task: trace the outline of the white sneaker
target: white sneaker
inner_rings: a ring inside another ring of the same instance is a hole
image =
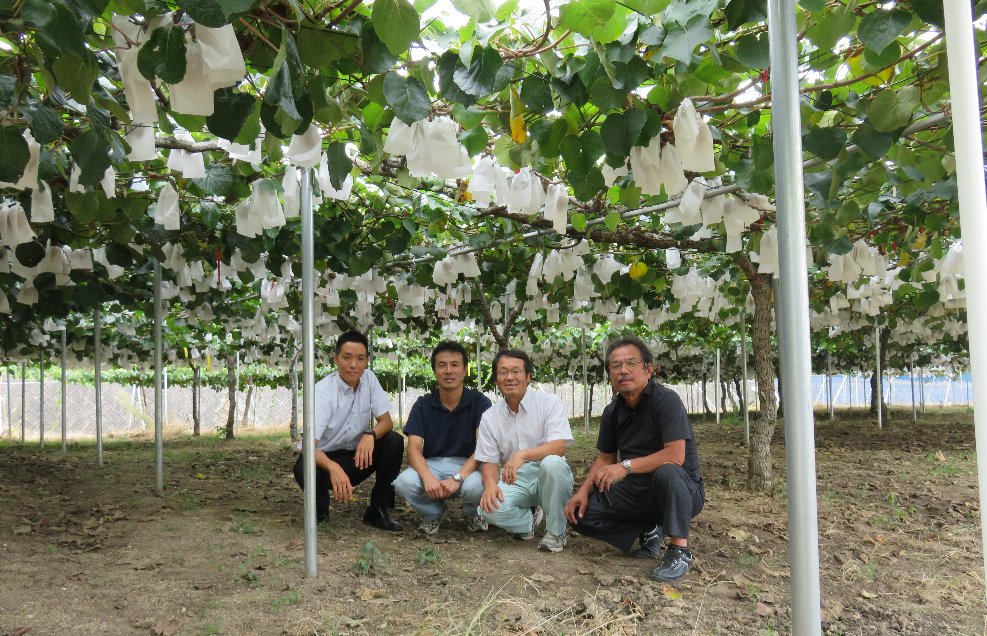
[[[437,533],[441,524],[448,512],[448,508],[443,501],[442,510],[438,518],[432,519],[423,519],[418,528],[419,532],[426,535],[433,535]]]
[[[537,550],[555,553],[562,552],[567,542],[566,531],[559,535],[555,535],[547,531],[540,543]]]
[[[535,535],[535,531],[542,521],[544,517],[544,512],[540,506],[535,506],[531,508],[532,512],[532,526],[530,531],[523,533],[515,533],[514,538],[518,540],[525,540],[525,541],[533,539]]]
[[[487,519],[479,514],[474,514],[467,519],[467,530],[474,532],[488,532],[489,526]]]

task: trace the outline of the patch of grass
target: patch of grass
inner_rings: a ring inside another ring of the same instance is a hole
[[[760,561],[760,557],[746,550],[737,555],[737,563],[740,568],[747,569],[754,567]]]
[[[240,465],[237,471],[239,477],[244,481],[258,481],[270,479],[274,477],[274,472],[267,466],[262,465],[258,466]]]
[[[244,563],[240,563],[238,566],[238,571],[237,580],[251,584],[258,582],[260,577],[254,572],[254,570]]]
[[[876,565],[871,563],[867,563],[865,564],[861,564],[857,566],[857,572],[864,580],[872,581],[876,580],[877,571],[876,569]]]
[[[438,551],[434,546],[429,545],[427,546],[422,546],[417,549],[416,560],[420,565],[432,565],[436,564],[441,560],[441,556]]]
[[[223,626],[221,621],[215,620],[199,627],[196,633],[202,636],[217,636],[223,633]]]
[[[287,607],[298,604],[301,598],[300,592],[296,590],[290,590],[282,596],[270,602],[272,609],[279,611]]]
[[[358,559],[351,569],[359,576],[364,576],[376,572],[380,570],[389,563],[389,556],[378,549],[373,541],[369,541],[362,547]]]
[[[184,490],[170,493],[168,497],[173,503],[176,508],[182,510],[194,510],[199,507],[199,503],[197,499]]]
[[[253,523],[249,518],[240,517],[234,519],[232,523],[232,530],[237,533],[249,535],[259,535],[264,533],[265,529]]]

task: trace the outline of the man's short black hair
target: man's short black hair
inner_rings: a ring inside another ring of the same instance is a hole
[[[497,373],[499,360],[504,357],[519,359],[523,361],[526,374],[531,376],[533,372],[533,366],[530,358],[526,352],[518,349],[506,349],[498,352],[493,360],[492,367],[495,374]]]
[[[459,353],[462,357],[464,367],[468,365],[468,355],[464,346],[458,342],[454,341],[442,341],[433,350],[431,354],[431,366],[434,372],[435,369],[436,359],[438,353],[447,352]]]
[[[638,349],[643,364],[654,367],[654,357],[645,343],[639,338],[632,336],[624,336],[610,343],[606,351],[606,364],[607,372],[609,373],[610,358],[613,351],[617,348],[625,346],[632,346]]]
[[[369,339],[362,333],[355,330],[350,330],[340,335],[337,340],[335,346],[335,354],[338,355],[343,347],[346,343],[355,343],[362,344],[367,352],[369,352]]]

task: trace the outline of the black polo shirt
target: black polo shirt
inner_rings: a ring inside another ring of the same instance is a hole
[[[691,479],[697,483],[701,482],[699,460],[692,428],[682,401],[675,392],[653,381],[648,382],[634,410],[628,407],[622,395],[618,394],[605,408],[602,416],[597,448],[600,452],[611,454],[618,453],[621,460],[642,457],[662,450],[666,443],[686,439],[685,459],[683,467]]]
[[[476,433],[482,413],[491,406],[491,402],[484,394],[469,388],[464,388],[460,402],[454,410],[450,411],[441,403],[438,388],[419,398],[413,406],[404,429],[405,435],[414,435],[424,438],[423,455],[426,459],[434,457],[469,457],[474,453],[476,444]]]

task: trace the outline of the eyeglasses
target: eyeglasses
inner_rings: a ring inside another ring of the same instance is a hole
[[[519,378],[525,376],[525,371],[522,369],[505,369],[497,372],[497,377],[500,379],[505,379],[511,377],[515,377]]]
[[[629,370],[635,369],[643,363],[643,360],[631,359],[624,361],[615,361],[609,364],[609,368],[611,372],[618,372],[625,368]]]

